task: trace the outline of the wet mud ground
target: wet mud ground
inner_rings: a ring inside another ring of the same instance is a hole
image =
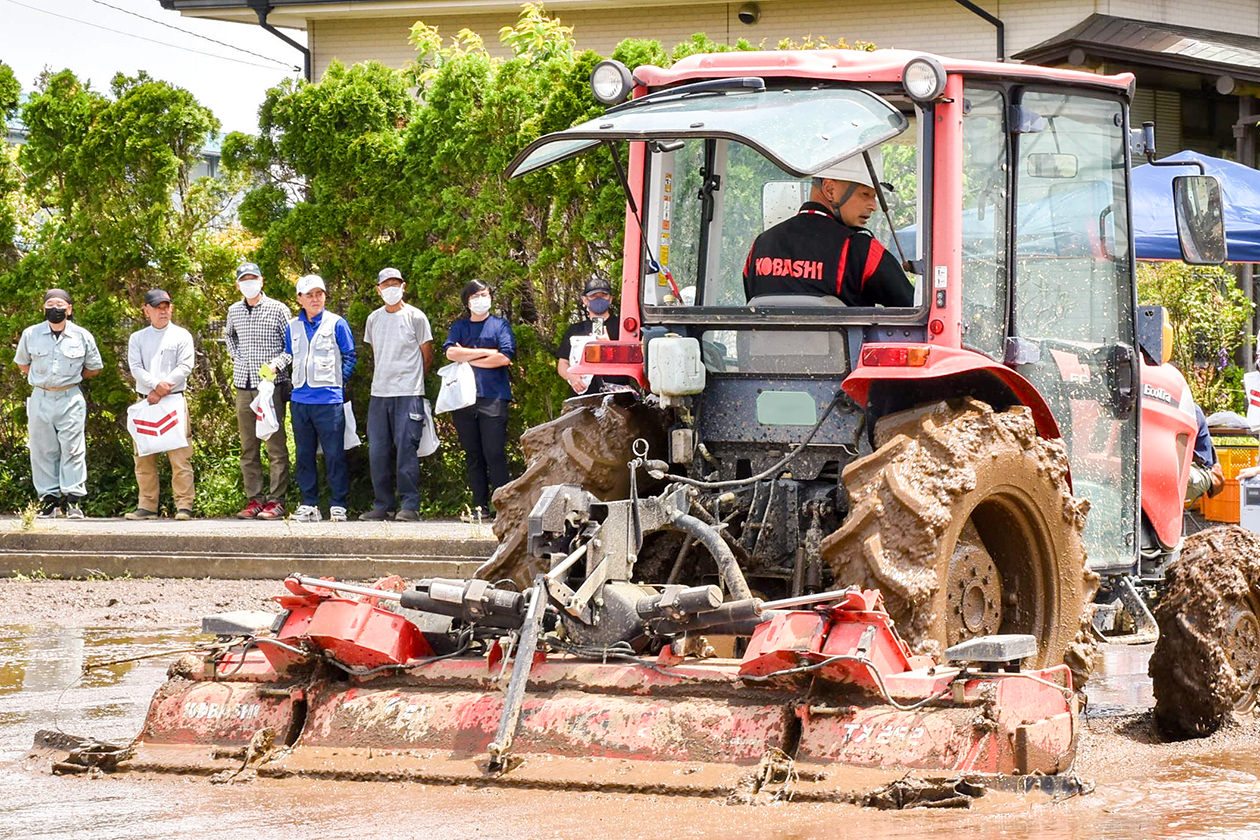
[[[560,793],[425,785],[266,779],[215,787],[200,777],[118,775],[95,778],[51,776],[43,763],[26,760],[35,731],[49,728],[124,742],[138,732],[150,695],[162,681],[170,656],[111,666],[80,677],[81,664],[178,649],[192,641],[201,614],[229,609],[262,608],[279,587],[275,582],[163,581],[159,580],[82,582],[0,580],[0,838],[300,838],[636,838],[770,837],[987,838],[1260,838],[1260,725],[1244,722],[1198,742],[1158,743],[1150,726],[1151,693],[1145,667],[1151,646],[1105,646],[1103,672],[1089,685],[1090,705],[1076,770],[1095,784],[1094,793],[1054,803],[1043,796],[989,795],[967,811],[876,812],[852,806],[792,803],[753,807],[674,797]]]

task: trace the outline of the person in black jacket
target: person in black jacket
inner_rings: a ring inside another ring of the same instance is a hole
[[[575,394],[597,393],[605,390],[632,387],[634,383],[630,377],[623,376],[579,375],[570,371],[570,367],[580,361],[582,350],[588,342],[606,339],[616,341],[619,335],[618,319],[612,311],[612,287],[610,282],[602,276],[594,275],[585,281],[581,302],[588,317],[568,327],[555,354],[557,371],[570,385]]]
[[[864,157],[858,154],[823,170],[812,181],[810,197],[794,216],[764,231],[754,241],[745,264],[743,275],[745,294],[749,301],[758,296],[792,294],[836,297],[849,306],[914,306],[914,289],[896,259],[863,227],[878,207],[874,183]],[[876,174],[881,170],[878,150],[869,152]]]

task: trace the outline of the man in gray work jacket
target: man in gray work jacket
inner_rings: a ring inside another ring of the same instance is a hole
[[[40,501],[39,518],[52,518],[62,515],[72,518],[84,518],[81,502],[85,495],[87,474],[85,436],[86,404],[78,383],[97,375],[104,366],[92,333],[71,322],[73,307],[70,293],[54,287],[45,293],[43,301],[44,322],[27,328],[22,334],[15,353],[15,362],[32,387],[32,396],[27,400],[28,432],[33,482]]]

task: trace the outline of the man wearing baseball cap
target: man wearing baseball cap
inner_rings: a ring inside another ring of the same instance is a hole
[[[375,499],[373,509],[361,515],[360,519],[372,521],[390,518],[395,510],[399,521],[419,521],[419,458],[417,452],[424,424],[433,421],[426,414],[424,402],[424,377],[433,359],[432,334],[429,320],[423,311],[403,301],[405,285],[400,271],[389,266],[378,273],[376,290],[385,304],[368,315],[363,340],[373,346],[374,362],[368,417],[369,461]]]
[[[331,489],[330,522],[346,522],[349,483],[344,445],[345,419],[343,408],[346,381],[355,367],[356,353],[352,332],[344,318],[326,310],[326,288],[321,276],[310,274],[300,278],[295,286],[302,311],[286,325],[283,352],[260,370],[260,375],[273,376],[275,370],[289,368],[293,391],[290,398],[290,418],[296,444],[296,471],[303,502],[292,515],[297,522],[317,522],[321,520],[316,455],[318,447],[323,449],[326,476]]]
[[[612,309],[612,287],[607,279],[598,275],[593,275],[586,280],[581,298],[586,318],[570,326],[566,331],[556,353],[556,366],[559,373],[570,385],[575,394],[597,393],[604,390],[633,387],[635,381],[626,376],[579,375],[570,371],[570,367],[580,361],[584,347],[592,341],[607,340],[617,340],[619,333],[618,319]]]
[[[914,290],[897,260],[863,227],[878,207],[876,183],[882,168],[879,149],[870,150],[870,166],[863,154],[853,155],[819,172],[812,180],[810,197],[795,215],[764,231],[755,239],[744,265],[743,280],[747,300],[763,295],[803,295],[833,297],[850,306],[914,306]]]
[[[28,433],[33,482],[40,501],[39,518],[53,518],[65,514],[69,518],[84,518],[81,502],[85,495],[87,477],[85,436],[86,404],[78,383],[98,375],[104,364],[92,333],[71,321],[73,306],[70,293],[55,287],[43,295],[44,321],[23,330],[15,354],[15,362],[33,389],[27,404]]]
[[[260,368],[284,352],[284,334],[292,313],[286,305],[264,294],[262,273],[256,263],[244,262],[236,268],[236,284],[242,298],[229,306],[224,333],[227,350],[233,362],[233,383],[236,393],[236,413],[241,444],[241,471],[247,503],[237,514],[237,518],[269,520],[285,516],[284,504],[289,484],[289,456],[284,426],[288,377],[278,377],[274,400],[275,414],[282,430],[268,437],[265,445],[269,467],[270,487],[264,492],[261,452],[262,446],[256,434],[256,418],[250,406],[258,392]]]
[[[187,424],[187,407],[183,395],[195,361],[193,338],[186,329],[171,323],[172,305],[170,295],[162,289],[152,289],[145,294],[142,310],[150,326],[131,333],[128,346],[128,364],[140,396],[155,404],[167,397],[172,409],[181,409]],[[157,453],[143,456],[136,453],[134,457],[135,471],[139,494],[137,508],[124,516],[131,520],[153,519],[158,516],[160,492]],[[194,476],[191,464],[192,449],[190,445],[165,452],[171,465],[172,487],[176,506],[175,520],[187,520],[193,518]]]

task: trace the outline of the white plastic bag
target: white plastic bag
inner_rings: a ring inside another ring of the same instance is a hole
[[[137,454],[144,456],[183,448],[189,445],[186,429],[187,425],[187,411],[183,393],[171,393],[152,404],[144,398],[127,409],[127,428],[135,444]]]
[[[1253,371],[1245,374],[1243,382],[1247,405],[1247,422],[1254,432],[1260,433],[1260,371]]]
[[[424,416],[422,420],[422,430],[417,451],[418,457],[426,457],[434,453],[441,446],[436,430],[433,410],[429,401],[426,399],[421,401],[424,409]]]
[[[274,405],[274,383],[265,379],[258,381],[257,396],[250,402],[250,408],[253,412],[256,419],[255,428],[255,434],[258,439],[265,441],[280,428]]]
[[[346,401],[343,405],[343,410],[345,418],[344,441],[344,449],[347,450],[353,449],[361,444],[361,440],[357,434],[357,428],[351,401]]]
[[[595,339],[591,336],[573,336],[570,341],[570,349],[569,360],[570,366],[575,365],[582,361],[583,352],[586,345]],[[578,377],[581,386],[580,390],[575,389],[575,394],[583,394],[588,390],[594,375],[586,374]]]
[[[442,382],[434,409],[435,413],[444,413],[474,405],[477,397],[475,373],[472,365],[466,362],[452,362],[438,369]]]

